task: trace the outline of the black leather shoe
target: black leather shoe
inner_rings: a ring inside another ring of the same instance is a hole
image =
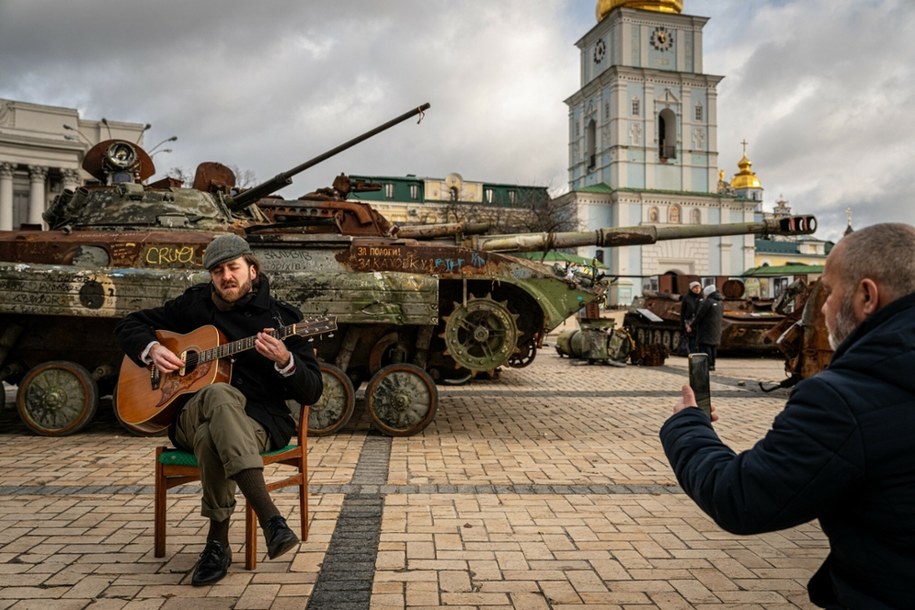
[[[225,577],[231,563],[232,555],[230,547],[217,541],[208,541],[205,546],[194,569],[191,582],[193,586],[201,586],[213,584]]]
[[[293,531],[288,526],[285,519],[280,515],[276,515],[268,520],[264,527],[264,531],[268,552],[268,558],[273,559],[285,553],[300,543],[299,539]]]

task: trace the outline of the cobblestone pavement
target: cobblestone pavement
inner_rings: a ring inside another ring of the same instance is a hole
[[[197,487],[191,485],[170,491],[168,547],[164,558],[153,557],[153,455],[162,438],[140,438],[124,433],[104,406],[86,432],[62,439],[30,436],[9,407],[0,414],[0,609],[125,609],[442,608],[463,609],[810,608],[804,584],[828,551],[825,538],[815,523],[761,536],[737,537],[721,531],[678,489],[656,436],[686,378],[685,359],[672,357],[661,367],[612,367],[574,363],[545,348],[529,368],[505,370],[500,379],[442,388],[437,419],[420,435],[394,439],[373,433],[363,416],[335,436],[310,439],[311,533],[297,551],[270,562],[261,543],[257,570],[243,568],[243,520],[238,512],[231,535],[236,561],[225,580],[212,587],[191,588],[188,573],[202,547],[206,524],[199,512]],[[762,394],[755,381],[783,378],[779,360],[720,358],[711,388],[721,419],[715,428],[736,449],[749,448],[765,431],[788,395],[784,389]],[[285,490],[273,496],[292,523],[298,519],[296,495]]]

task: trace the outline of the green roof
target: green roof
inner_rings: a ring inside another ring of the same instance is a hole
[[[776,266],[765,265],[746,270],[741,276],[746,277],[783,276],[788,275],[798,275],[821,274],[823,270],[823,265],[788,264]]]

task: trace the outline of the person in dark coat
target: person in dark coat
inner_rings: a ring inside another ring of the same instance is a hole
[[[702,299],[701,293],[702,289],[701,285],[697,280],[689,283],[689,291],[682,297],[680,310],[681,330],[687,336],[688,353],[694,353],[698,351],[697,337],[695,328],[690,325],[695,317]]]
[[[319,399],[323,389],[322,376],[310,343],[297,335],[282,341],[268,332],[302,321],[298,309],[271,296],[268,281],[245,239],[232,234],[217,237],[205,250],[203,264],[210,271],[211,282],[191,287],[180,296],[158,307],[131,313],[116,325],[116,336],[125,353],[139,366],[154,365],[163,373],[173,373],[185,364],[179,357],[156,340],[156,329],[185,334],[205,325],[215,325],[229,341],[253,338],[253,348],[234,354],[230,383],[212,383],[190,396],[169,428],[169,436],[176,446],[194,453],[199,464],[202,490],[202,515],[211,519],[206,544],[193,571],[191,583],[196,586],[215,583],[225,576],[232,561],[228,535],[237,486],[255,511],[265,536],[271,560],[297,546],[300,542],[270,498],[263,475],[263,461],[259,453],[286,447],[296,427],[285,401],[289,398],[308,405]]]
[[[766,436],[750,449],[737,454],[719,440],[710,423],[719,419],[713,405],[711,417],[696,407],[695,396],[688,386],[681,387],[682,397],[660,431],[662,445],[683,490],[721,527],[735,534],[755,534],[789,528],[817,518],[829,541],[830,553],[808,583],[809,599],[821,608],[915,609],[915,453],[912,449],[915,424],[915,226],[894,223],[875,225],[846,235],[829,253],[821,280],[828,296],[822,308],[834,353],[827,370],[798,383]]]
[[[698,351],[708,355],[709,370],[714,371],[716,362],[717,349],[721,339],[723,314],[723,299],[713,284],[704,288],[702,292],[703,297],[691,322],[687,327],[690,331],[695,329]]]

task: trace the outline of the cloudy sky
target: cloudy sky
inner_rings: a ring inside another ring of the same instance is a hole
[[[78,108],[83,118],[152,123],[145,142],[150,145],[176,134],[171,153],[156,155],[160,176],[175,166],[193,169],[200,161],[218,161],[254,172],[260,181],[313,157],[426,101],[432,105],[422,123],[406,122],[304,173],[283,194],[289,198],[328,184],[341,172],[356,174],[443,176],[456,171],[469,180],[545,185],[555,194],[567,191],[567,98],[579,88],[577,40],[595,25],[595,0],[463,0],[342,0],[334,3],[315,0],[0,0],[0,98]],[[725,76],[718,89],[720,166],[733,175],[746,138],[753,167],[765,188],[765,208],[769,210],[781,194],[797,213],[816,213],[820,222],[819,238],[836,240],[846,225],[846,208],[852,208],[854,227],[885,221],[915,222],[915,200],[909,187],[915,161],[915,0],[684,0],[684,13],[711,17],[705,28],[705,72]]]

